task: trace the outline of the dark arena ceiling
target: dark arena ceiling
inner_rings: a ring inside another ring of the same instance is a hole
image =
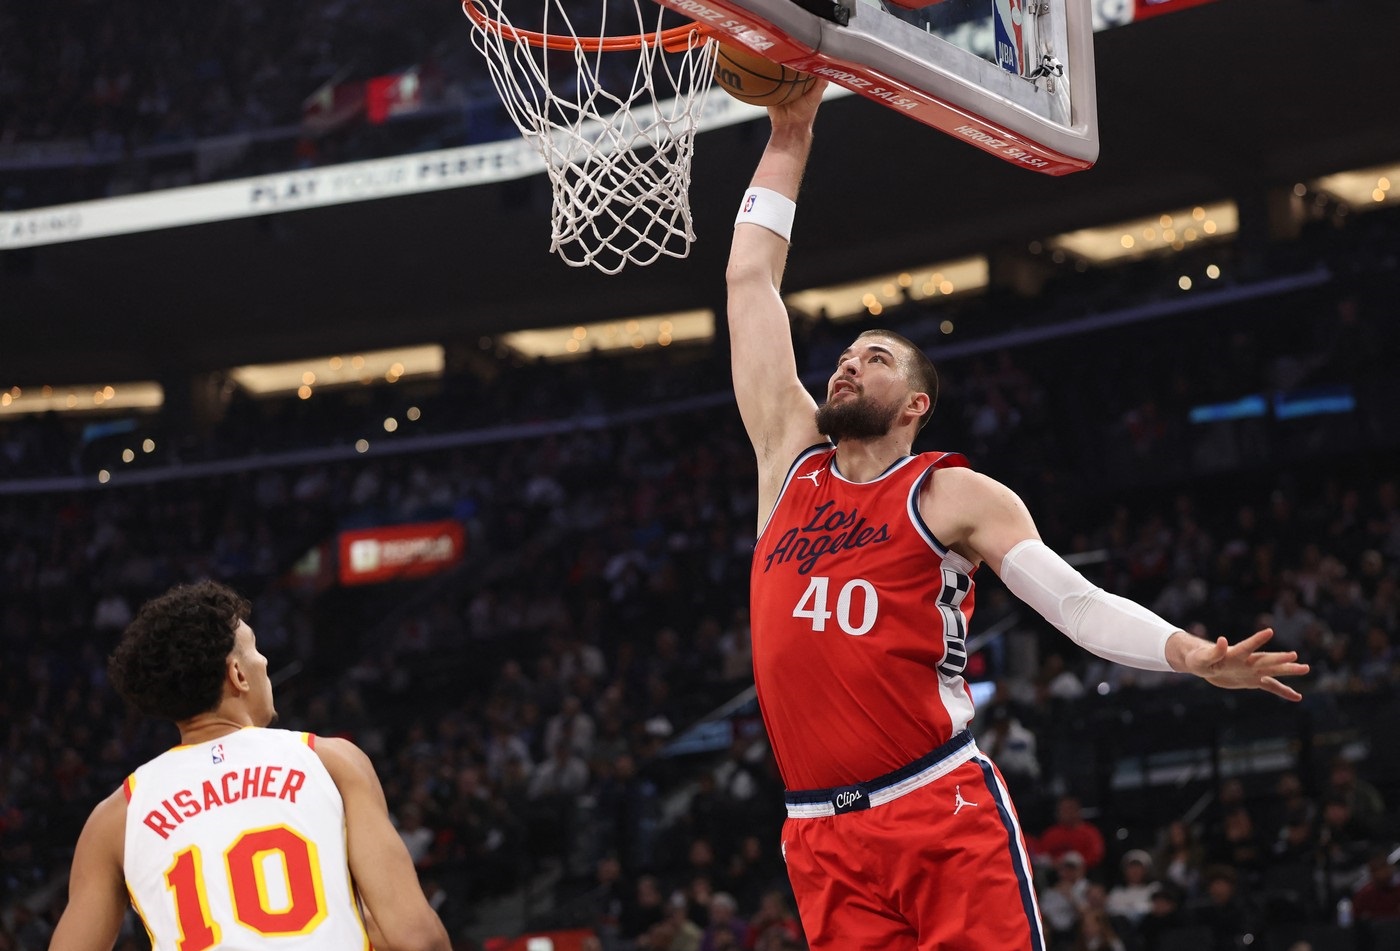
[[[722,308],[724,264],[734,209],[766,136],[766,123],[751,122],[698,137],[691,193],[699,239],[689,259],[628,268],[616,278],[568,267],[548,253],[548,191],[543,178],[4,253],[0,266],[0,383],[117,381],[379,346],[477,336],[501,331],[704,306]],[[1400,5],[1390,0],[1222,0],[1096,35],[1102,156],[1094,170],[1052,179],[1018,169],[870,102],[852,97],[828,103],[818,121],[816,149],[801,199],[787,284],[792,289],[844,280],[1092,225],[1293,183],[1302,178],[1400,159],[1400,126],[1393,87],[1400,32]]]

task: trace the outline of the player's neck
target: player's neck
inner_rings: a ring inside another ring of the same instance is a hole
[[[836,463],[842,477],[850,481],[859,483],[871,481],[879,477],[893,464],[910,453],[910,447],[906,437],[900,433],[893,433],[873,439],[844,439],[838,444],[836,452]]]
[[[222,707],[177,723],[180,732],[182,745],[192,745],[210,741],[236,732],[246,727],[254,726],[251,717],[242,711],[228,710]]]

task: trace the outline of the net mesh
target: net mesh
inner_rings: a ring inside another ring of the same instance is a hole
[[[696,126],[711,79],[716,47],[694,25],[662,32],[667,11],[648,0],[607,0],[582,23],[576,1],[572,15],[559,0],[546,0],[542,13],[535,7],[532,22],[512,23],[499,0],[465,0],[463,6],[473,25],[473,42],[488,61],[491,78],[514,124],[543,160],[552,189],[551,250],[573,267],[591,266],[611,275],[631,263],[647,266],[663,256],[685,258],[695,237],[688,194]]]

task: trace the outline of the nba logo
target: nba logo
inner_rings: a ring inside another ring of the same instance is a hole
[[[224,752],[222,744],[217,744],[212,747],[211,752],[212,764],[220,764],[224,762]]]
[[[1026,14],[1024,0],[994,0],[994,24],[995,58],[997,65],[1009,72],[1020,75],[1024,73],[1024,46],[1023,25]]]
[[[743,208],[743,214],[751,213],[758,197],[756,194],[749,194],[745,200]]]

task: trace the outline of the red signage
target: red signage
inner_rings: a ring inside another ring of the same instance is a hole
[[[330,132],[357,117],[365,109],[365,84],[361,82],[337,82],[333,80],[324,84],[303,101],[302,108],[302,126],[307,132],[318,135]]]
[[[1140,20],[1213,1],[1211,0],[1134,0],[1135,14],[1134,19]]]
[[[466,549],[463,526],[457,521],[442,521],[396,525],[342,532],[339,538],[340,581],[344,586],[423,577],[445,570],[460,562]]]
[[[366,82],[365,93],[366,115],[371,124],[380,124],[393,117],[418,111],[423,105],[423,90],[418,68],[399,74],[372,78]]]

